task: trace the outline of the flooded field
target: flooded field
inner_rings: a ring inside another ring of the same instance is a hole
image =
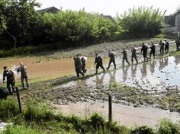
[[[150,61],[135,65],[126,66],[116,70],[111,70],[108,72],[104,74],[102,73],[93,77],[83,80],[79,80],[70,82],[63,85],[62,84],[63,87],[70,86],[80,86],[87,85],[102,86],[106,86],[108,87],[110,83],[114,82],[126,84],[129,86],[132,86],[141,88],[149,90],[154,89],[158,90],[162,90],[168,87],[180,87],[180,81],[179,83],[180,77],[180,56],[175,56],[177,57],[169,56],[171,57],[166,57],[162,59],[155,59]]]
[[[128,126],[139,126],[143,125],[154,126],[163,118],[168,118],[175,122],[180,121],[179,110],[180,112],[180,90],[179,92],[180,84],[180,56],[171,56],[160,59],[158,55],[157,58],[150,61],[123,67],[121,66],[122,60],[121,49],[117,48],[117,69],[113,71],[113,66],[105,73],[101,73],[86,79],[76,79],[76,75],[74,69],[74,63],[72,58],[56,59],[38,57],[34,57],[7,59],[1,59],[0,65],[2,66],[6,65],[13,68],[15,64],[16,68],[21,60],[23,62],[27,65],[30,82],[35,79],[56,79],[64,76],[70,76],[67,78],[73,78],[74,81],[61,85],[51,86],[54,81],[50,81],[50,85],[45,85],[49,83],[41,83],[41,86],[33,87],[33,90],[23,91],[23,99],[30,98],[41,98],[46,102],[52,102],[57,109],[55,110],[62,111],[65,115],[74,114],[86,117],[92,113],[97,112],[103,114],[107,120],[108,110],[107,95],[112,92],[113,98],[113,120]],[[89,56],[87,64],[87,75],[95,73],[94,58]],[[107,67],[108,61],[107,52],[102,52],[104,59],[104,67]],[[108,90],[112,84],[117,85],[121,85],[121,87],[116,89]],[[65,102],[63,103],[57,103],[57,97]],[[142,59],[142,55],[138,52],[138,60]],[[16,75],[16,80],[19,80],[19,74]],[[127,52],[131,52],[129,48]],[[129,88],[128,86],[137,88]],[[93,55],[94,51],[90,53]],[[0,70],[2,73],[2,67]],[[61,80],[66,80],[66,78]],[[123,87],[122,85],[127,85]],[[43,91],[39,89],[44,89]],[[1,74],[0,78],[2,78]]]
[[[111,70],[105,73],[102,73],[84,80],[85,79],[80,79],[76,81],[72,81],[62,85],[58,87],[66,88],[71,87],[81,88],[86,87],[90,85],[98,90],[108,89],[110,84],[113,83],[123,84],[140,89],[144,91],[147,90],[146,94],[151,91],[156,92],[151,96],[157,96],[161,95],[167,98],[169,94],[173,95],[174,94],[179,94],[178,88],[180,87],[180,56],[169,56],[171,57],[166,57],[162,59],[156,59],[136,65],[132,65],[120,68],[116,70]],[[161,119],[166,118],[170,119],[174,122],[180,121],[180,117],[178,112],[170,112],[170,110],[164,110],[159,108],[146,105],[138,107],[135,107],[131,105],[123,105],[119,103],[113,103],[113,120],[125,125],[130,126],[140,126],[142,125],[155,126]],[[108,101],[97,101],[95,98],[92,102],[90,101],[82,102],[84,101],[73,103],[70,102],[66,105],[56,105],[56,107],[60,108],[62,112],[68,115],[71,114],[76,113],[77,115],[86,116],[94,112],[98,112],[105,116],[106,119],[108,119]],[[156,97],[162,99],[163,101],[163,97]],[[156,98],[155,100],[151,103],[155,103]],[[137,97],[136,95],[132,97]],[[176,105],[175,103],[171,105]],[[169,90],[173,90],[169,92]],[[117,93],[112,93],[115,94]]]

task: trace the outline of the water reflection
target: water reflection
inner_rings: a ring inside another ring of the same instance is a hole
[[[175,62],[177,66],[180,62],[180,55],[176,56],[175,57]]]
[[[123,75],[122,73],[123,82],[126,82],[128,76],[128,72],[129,66],[125,67],[123,67],[122,69]]]
[[[131,77],[133,81],[135,77],[136,78],[137,65],[137,64],[133,65],[131,67]]]
[[[152,76],[155,70],[155,60],[151,60],[153,61],[150,61],[150,70]]]
[[[86,84],[86,80],[84,79],[78,79],[76,83],[76,86],[85,86]]]
[[[112,82],[116,82],[115,81],[116,70],[111,71],[107,72],[109,73],[110,81],[109,79],[109,84],[114,83]]]
[[[123,67],[119,69],[110,71],[108,73],[102,74],[104,73],[88,78],[85,83],[86,85],[103,86],[109,86],[109,83],[114,82],[114,81],[124,83],[130,86],[140,87],[139,86],[139,84],[142,88],[150,90],[154,88],[151,87],[153,87],[158,90],[158,89],[163,90],[168,86],[176,86],[180,87],[180,82],[179,84],[180,76],[180,56],[175,57],[171,56],[170,57],[166,57],[162,59],[155,59],[148,62],[144,62],[140,64],[128,66]],[[69,85],[67,82],[66,86],[72,86],[74,82],[70,82]],[[135,84],[133,83],[138,83],[138,86]]]
[[[142,65],[141,71],[142,77],[143,78],[145,78],[147,74],[147,62],[143,62]]]
[[[163,70],[164,67],[168,64],[168,62],[166,63],[166,61],[169,61],[167,60],[165,61],[165,58],[159,59],[159,70],[161,71],[161,70]],[[168,59],[168,58],[167,59]]]
[[[105,75],[105,73],[97,75],[96,76],[96,87],[98,87],[103,86],[103,82]]]

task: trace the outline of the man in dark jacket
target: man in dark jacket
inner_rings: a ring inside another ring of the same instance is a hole
[[[169,53],[169,43],[166,39],[165,42],[165,53]]]
[[[111,63],[115,64],[114,65],[114,69],[116,69],[115,56],[114,52],[112,52],[109,50],[108,54],[109,52],[109,59],[110,57],[109,63],[107,69],[107,71],[110,67]]]
[[[76,72],[78,78],[80,73],[84,78],[84,73],[82,71],[82,62],[79,54],[77,54],[74,58],[75,72],[76,70]]]
[[[131,61],[133,65],[133,59],[135,59],[137,64],[138,62],[136,54],[136,50],[134,46],[131,50],[132,55],[131,56]]]
[[[141,54],[143,51],[143,55],[144,61],[148,60],[147,54],[148,46],[143,43],[141,50]]]
[[[175,41],[176,45],[176,50],[179,51],[180,50],[179,46],[180,48],[180,40],[178,39]]]
[[[164,48],[165,44],[164,41],[163,43],[161,39],[159,43],[160,47],[160,54],[163,55],[164,53]]]
[[[150,47],[151,51],[150,52],[150,58],[151,60],[151,56],[152,54],[154,59],[155,57],[155,53],[156,49],[155,51],[156,47],[152,41],[152,45]]]
[[[25,88],[24,85],[24,81],[25,79],[27,90],[29,87],[28,78],[26,66],[22,63],[24,62],[21,62],[20,65],[20,67],[18,67],[17,72],[21,72],[21,80],[22,88],[24,89]]]
[[[130,66],[130,62],[129,64],[127,53],[125,49],[123,47],[122,55],[123,53],[123,59],[122,64],[124,67],[124,59]]]
[[[3,69],[4,69],[3,74],[3,84],[5,81],[5,77],[7,80],[7,88],[9,92],[9,94],[13,94],[13,91],[15,94],[15,89],[14,91],[15,85],[15,79],[13,71],[8,69],[7,66],[4,66]],[[11,89],[12,86],[12,91]]]
[[[98,53],[95,54],[95,58],[96,70],[96,75],[98,72],[98,68],[101,67],[102,68],[104,73],[105,73],[105,70],[103,66],[103,60],[101,56],[99,55],[98,54]]]

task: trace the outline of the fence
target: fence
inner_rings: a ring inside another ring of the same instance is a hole
[[[89,117],[92,113],[97,112],[102,114],[107,121],[116,121],[122,124],[129,126],[137,126],[135,125],[142,126],[142,125],[155,126],[158,122],[158,121],[164,118],[168,118],[174,122],[180,121],[179,113],[175,112],[171,112],[168,110],[164,110],[150,106],[148,106],[134,107],[133,105],[129,106],[130,105],[124,105],[116,103],[112,103],[111,98],[114,98],[113,94],[112,96],[107,96],[107,99],[103,100],[89,100],[85,102],[69,103],[71,104],[65,105],[55,105],[60,108],[61,108],[61,110],[64,114],[68,115],[72,115],[73,114],[85,117]],[[174,47],[169,49],[172,51],[176,50],[176,47]],[[176,41],[172,41],[171,40],[170,45],[174,45],[175,44],[174,42]],[[86,80],[86,84],[88,84],[88,82],[92,84],[91,82],[87,81]],[[94,81],[93,77],[90,81]],[[135,49],[141,49],[141,47],[137,48]],[[160,63],[156,65],[160,66]],[[110,101],[105,101],[105,100],[109,100]],[[119,74],[119,76],[123,76],[121,75]],[[155,45],[158,46],[158,44]],[[108,81],[107,78],[106,81]],[[122,64],[117,64],[120,65]]]
[[[176,122],[180,120],[179,114],[175,112],[170,112],[167,110],[162,110],[157,108],[147,107],[149,106],[143,107],[137,107],[125,105],[114,103],[113,104],[111,99],[113,98],[110,94],[108,97],[107,95],[108,101],[104,101],[100,100],[93,101],[89,100],[88,102],[84,102],[70,103],[67,105],[54,105],[59,108],[60,108],[62,113],[64,113],[64,115],[75,115],[87,118],[95,112],[99,113],[108,121],[115,121],[119,123],[120,124],[125,125],[130,127],[137,126],[147,125],[152,127],[158,124],[158,121],[164,118],[168,118],[174,122]]]

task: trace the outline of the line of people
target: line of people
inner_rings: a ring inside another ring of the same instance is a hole
[[[4,69],[3,74],[3,82],[4,84],[6,79],[7,88],[10,95],[11,94],[15,93],[15,73],[10,69],[6,66],[4,66],[3,69]],[[16,69],[17,73],[19,73],[20,71],[21,75],[21,80],[22,88],[25,89],[25,87],[24,80],[26,83],[27,90],[29,87],[28,78],[26,66],[22,63],[24,62],[21,62],[19,67]]]
[[[148,44],[142,43],[141,52],[143,56],[144,60],[145,61],[149,61],[147,60],[152,58],[151,57],[155,58],[156,52],[156,46],[152,41],[152,43],[149,47]],[[78,78],[80,73],[84,78],[84,75],[87,70],[85,69],[86,61],[86,59],[83,63],[82,59],[85,57],[80,54],[77,54],[74,58],[75,64],[75,68],[77,76]],[[102,56],[97,53],[95,53],[95,60],[94,64],[96,65],[96,72],[95,72],[97,75],[99,67],[102,69],[105,74],[105,69],[103,65],[103,60]],[[162,41],[161,39],[160,42],[158,44],[160,48],[160,55],[168,54],[169,52],[169,42],[166,40]],[[110,67],[113,62],[114,68],[115,70],[116,68],[115,53],[110,50],[108,50],[109,61],[108,66],[106,69],[109,70]],[[131,52],[131,64],[133,64],[135,59],[136,63],[137,64],[138,64],[138,60],[136,54],[136,50],[138,50],[134,47],[132,47]],[[128,54],[124,47],[123,49],[122,54],[122,63],[123,67],[124,65],[125,60],[127,64],[130,65],[130,62],[128,60]],[[176,43],[177,51],[179,51],[180,49],[180,40],[177,40]],[[149,48],[150,50],[150,55],[148,58],[147,54]]]

